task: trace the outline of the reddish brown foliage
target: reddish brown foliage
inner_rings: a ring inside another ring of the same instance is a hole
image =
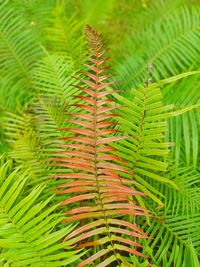
[[[74,172],[67,174],[62,174],[55,176],[58,178],[65,178],[66,182],[59,187],[58,194],[66,194],[66,200],[60,205],[67,206],[66,219],[63,221],[81,221],[81,225],[65,238],[65,241],[73,237],[77,237],[76,241],[73,242],[78,248],[104,245],[104,249],[99,248],[99,252],[83,261],[79,266],[86,266],[96,259],[101,258],[105,259],[105,255],[108,255],[109,261],[105,260],[105,264],[101,263],[101,266],[106,266],[107,262],[114,261],[121,262],[117,255],[123,251],[123,254],[130,253],[142,255],[134,249],[141,246],[136,241],[137,238],[148,238],[136,225],[126,221],[129,216],[145,215],[144,210],[132,201],[132,197],[143,194],[134,189],[134,181],[120,177],[120,172],[130,173],[123,165],[123,161],[120,157],[115,155],[114,150],[109,143],[126,138],[121,136],[114,136],[119,131],[110,127],[115,127],[116,123],[112,120],[116,115],[113,111],[116,107],[108,96],[116,91],[108,88],[114,82],[109,80],[113,75],[105,73],[111,66],[104,65],[109,58],[104,56],[107,50],[103,48],[102,37],[88,25],[86,29],[86,34],[91,55],[88,59],[89,63],[83,65],[89,69],[82,72],[85,77],[80,79],[81,85],[76,86],[80,91],[80,95],[75,97],[83,102],[75,105],[80,111],[74,114],[71,120],[73,127],[61,129],[72,133],[72,136],[64,138],[66,143],[64,151],[58,153],[61,155],[55,159],[56,165],[70,168]],[[78,207],[73,205],[79,203]],[[114,257],[110,258],[112,254]]]

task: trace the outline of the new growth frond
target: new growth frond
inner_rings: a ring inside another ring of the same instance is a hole
[[[123,160],[114,154],[115,149],[109,144],[126,138],[126,137],[114,134],[119,131],[112,127],[118,123],[112,119],[118,115],[113,111],[117,107],[110,96],[116,91],[108,88],[115,82],[110,80],[111,75],[106,72],[111,67],[105,64],[108,59],[106,55],[107,50],[104,46],[101,35],[89,26],[86,26],[86,36],[90,55],[87,59],[88,63],[83,65],[88,69],[83,71],[84,76],[80,78],[80,85],[75,85],[79,90],[79,94],[77,98],[83,101],[79,104],[74,104],[79,110],[72,114],[73,118],[71,127],[62,129],[71,132],[71,136],[63,137],[66,149],[60,152],[54,160],[56,166],[67,168],[70,172],[56,175],[55,177],[66,180],[59,188],[58,194],[65,194],[67,199],[60,204],[67,207],[65,222],[74,221],[81,221],[82,226],[73,231],[70,235],[66,236],[65,240],[76,237],[73,243],[77,248],[88,247],[97,247],[97,253],[84,260],[78,265],[79,267],[86,266],[94,261],[97,267],[107,266],[110,262],[121,262],[121,255],[127,255],[130,253],[143,256],[137,249],[140,245],[137,241],[138,238],[147,238],[147,235],[142,232],[134,223],[129,222],[126,218],[145,215],[145,211],[137,202],[135,196],[143,196],[144,194],[134,189],[135,181],[121,177],[120,173],[129,173],[130,171],[122,165]],[[127,262],[124,257],[123,262]]]

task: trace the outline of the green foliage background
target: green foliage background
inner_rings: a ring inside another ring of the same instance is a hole
[[[88,251],[76,251],[66,243],[58,242],[74,228],[74,224],[61,225],[63,216],[62,209],[57,205],[64,197],[54,195],[55,188],[62,181],[52,181],[49,177],[60,171],[57,167],[49,166],[49,160],[58,148],[59,143],[58,138],[64,135],[56,129],[65,127],[73,109],[70,105],[76,101],[73,96],[78,90],[71,85],[77,82],[71,77],[81,68],[81,63],[86,56],[84,36],[84,25],[89,24],[103,34],[111,59],[112,71],[119,82],[113,87],[119,91],[115,96],[116,101],[127,107],[120,112],[119,122],[122,132],[127,135],[139,137],[141,142],[129,141],[122,141],[113,144],[120,156],[128,161],[128,167],[134,170],[136,180],[142,184],[140,190],[148,194],[143,204],[153,213],[153,218],[147,219],[137,218],[137,223],[153,239],[140,241],[144,247],[143,252],[150,257],[145,260],[139,257],[131,256],[127,260],[131,266],[146,266],[181,267],[198,267],[200,248],[200,182],[199,153],[200,113],[199,109],[200,83],[199,67],[200,57],[200,0],[57,0],[0,0],[0,136],[1,167],[0,188],[0,266],[75,266]],[[145,87],[146,79],[151,79],[149,87]],[[145,116],[145,123],[141,126],[141,120]],[[147,108],[150,115],[145,114]]]

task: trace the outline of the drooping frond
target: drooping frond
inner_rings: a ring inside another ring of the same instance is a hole
[[[66,105],[60,103],[59,99],[47,97],[40,97],[36,103],[26,111],[22,113],[16,114],[9,112],[4,112],[2,119],[2,126],[4,130],[4,141],[8,143],[10,148],[9,156],[19,164],[23,164],[26,169],[32,173],[32,182],[37,183],[47,179],[51,175],[53,170],[49,165],[48,159],[51,157],[50,153],[55,150],[53,146],[64,143],[55,139],[57,139],[63,136],[61,132],[57,130],[68,125],[65,121],[68,110]]]
[[[78,266],[86,266],[94,262],[99,267],[107,266],[111,263],[119,264],[127,262],[122,256],[130,253],[143,256],[137,250],[138,245],[137,238],[146,238],[147,236],[133,223],[125,219],[129,217],[133,218],[138,215],[145,215],[145,210],[137,204],[136,196],[140,196],[144,194],[134,189],[135,181],[121,177],[121,173],[129,173],[129,170],[122,166],[123,159],[113,154],[114,149],[108,144],[126,138],[121,136],[113,136],[119,131],[112,128],[117,124],[111,119],[117,115],[111,111],[117,108],[113,103],[112,99],[108,96],[115,92],[107,87],[113,84],[113,81],[107,81],[111,75],[105,72],[110,67],[103,64],[109,59],[105,56],[106,50],[104,47],[101,36],[88,26],[86,29],[90,56],[87,64],[84,64],[87,69],[82,72],[84,76],[80,80],[82,84],[75,86],[80,90],[77,98],[83,100],[83,104],[73,104],[80,109],[76,113],[72,113],[71,127],[61,129],[71,133],[71,136],[64,137],[65,145],[63,145],[63,151],[59,151],[54,161],[56,166],[63,167],[63,172],[66,168],[72,171],[69,173],[56,174],[55,178],[59,178],[64,180],[63,184],[58,187],[59,189],[58,194],[66,194],[66,199],[60,205],[67,208],[65,221],[81,221],[82,225],[66,237],[65,240],[74,237],[78,238],[73,243],[77,248],[84,247],[95,247],[96,253],[84,260]],[[132,189],[129,185],[133,185]]]
[[[43,157],[42,146],[42,138],[38,134],[37,130],[37,126],[38,126],[34,120],[33,116],[30,111],[22,112],[17,114],[10,112],[4,112],[2,116],[2,123],[1,127],[3,128],[3,133],[2,138],[5,143],[9,148],[8,154],[10,158],[14,160],[18,164],[23,164],[26,169],[32,173],[31,178],[34,178],[35,182],[37,182],[42,179],[48,176],[48,170],[49,168],[47,164],[47,158]]]
[[[199,184],[200,178],[199,172],[191,167],[179,167],[177,171],[177,166],[173,165],[167,175],[170,179],[177,184],[179,190],[176,190],[164,184],[155,184],[156,188],[158,188],[161,193],[166,196],[164,209],[155,213],[157,213],[155,219],[151,222],[150,226],[141,222],[143,229],[152,239],[140,243],[144,246],[143,254],[146,251],[150,251],[151,263],[157,266],[168,266],[166,267],[175,266],[188,266],[199,267],[199,262],[198,257],[200,249],[199,241],[200,221],[200,200],[199,198],[200,188]]]
[[[192,223],[189,227],[190,222],[184,221],[180,222],[178,217],[177,219],[170,223],[163,221],[152,221],[150,226],[144,225],[143,229],[152,239],[147,240],[147,241],[142,243],[145,248],[144,250],[151,252],[151,263],[157,266],[162,266],[169,267],[173,266],[180,267],[185,267],[189,266],[194,267],[199,267],[198,255],[195,250],[193,245],[188,237],[189,229],[194,229]],[[185,231],[185,239],[183,237]],[[180,231],[180,237],[178,232]]]
[[[177,216],[186,215],[189,217],[200,213],[200,185],[199,187],[200,179],[200,173],[192,167],[180,167],[179,165],[178,171],[175,165],[174,169],[169,171],[168,176],[172,180],[178,185],[179,189],[178,191],[172,189],[167,187],[161,187],[160,190],[167,197],[165,201],[166,202],[165,209],[165,213],[175,217]]]
[[[176,144],[173,148],[173,153],[175,160],[175,164],[178,166],[180,162],[185,162],[188,166],[193,165],[196,169],[198,166],[199,160],[199,150],[198,146],[200,137],[200,130],[199,126],[200,124],[198,119],[200,115],[200,109],[195,109],[175,118],[171,118],[169,121],[169,141],[171,140]],[[198,104],[199,102],[199,97],[200,75],[193,75],[195,76],[186,77],[180,82],[173,83],[163,87],[162,90],[164,97],[165,103],[170,104],[174,104],[177,108],[181,108],[187,105]]]
[[[24,134],[26,130],[26,129],[31,128],[30,119],[30,114],[26,113],[16,113],[8,111],[4,111],[1,115],[1,124],[2,132],[4,135],[3,141],[6,142],[12,147],[16,140],[20,139]]]
[[[40,185],[32,189],[32,190],[27,196],[24,190],[26,190],[25,186],[30,175],[28,172],[24,172],[18,168],[8,175],[7,170],[9,167],[9,161],[0,167],[0,260],[1,266],[39,266],[43,267],[50,266],[66,266],[78,260],[81,255],[79,255],[69,247],[68,243],[59,242],[66,234],[71,232],[74,227],[70,225],[59,230],[56,229],[62,218],[60,215],[55,213],[56,206],[47,207],[52,198],[51,197],[43,201],[38,202],[37,200],[44,190],[44,185]]]
[[[0,103],[1,107],[7,108],[15,110],[17,105],[32,95],[31,86],[31,72],[35,64],[36,59],[38,59],[42,53],[41,49],[34,38],[30,27],[27,26],[23,18],[18,15],[16,11],[11,5],[10,1],[1,1],[0,6],[0,52],[1,56],[0,60],[1,78]]]
[[[155,81],[186,71],[193,66],[198,66],[200,50],[200,24],[199,7],[190,7],[186,6],[174,12],[162,20],[154,21],[143,30],[132,36],[127,36],[127,43],[122,51],[121,58],[118,58],[115,63],[116,69],[122,80],[126,81],[125,85],[127,89],[131,88],[144,83],[146,75],[146,66],[149,61],[155,66],[152,72],[152,76]]]
[[[139,24],[139,30],[146,28],[149,24],[153,24],[155,22],[151,19],[154,18],[156,22],[160,21],[164,19],[167,19],[173,12],[178,10],[179,8],[183,6],[183,1],[181,0],[160,0],[159,2],[155,1],[151,2],[153,3],[148,3],[148,1],[144,1],[146,4],[146,8],[143,8],[139,14],[139,11],[138,11],[133,19],[134,22]]]

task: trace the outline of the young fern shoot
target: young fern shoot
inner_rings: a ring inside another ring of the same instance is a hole
[[[111,67],[103,64],[109,59],[105,55],[107,50],[104,47],[101,36],[89,26],[86,26],[86,35],[90,56],[88,59],[88,64],[83,64],[88,70],[83,72],[84,78],[80,79],[81,85],[75,86],[80,90],[80,94],[75,96],[83,102],[74,105],[79,111],[73,114],[71,119],[72,127],[63,129],[72,133],[71,137],[65,137],[61,139],[65,140],[64,150],[57,153],[55,160],[57,166],[61,166],[72,172],[55,175],[58,178],[66,179],[66,183],[59,186],[59,194],[65,194],[67,199],[60,204],[67,209],[65,222],[78,221],[82,223],[65,238],[65,240],[75,239],[72,243],[77,248],[88,248],[95,247],[95,254],[91,254],[80,263],[78,267],[88,266],[93,263],[98,267],[103,267],[115,262],[119,265],[126,263],[125,256],[130,254],[145,256],[138,250],[141,246],[137,240],[139,238],[149,238],[134,223],[130,222],[130,218],[139,215],[145,216],[145,210],[137,204],[137,199],[133,200],[135,196],[143,196],[144,194],[134,189],[136,182],[130,179],[120,177],[120,173],[131,173],[128,169],[123,166],[123,160],[116,155],[114,148],[108,144],[126,138],[115,134],[118,130],[114,129],[117,123],[113,119],[116,115],[113,111],[116,107],[109,95],[116,92],[108,88],[114,81],[107,81],[112,75],[105,72]]]

